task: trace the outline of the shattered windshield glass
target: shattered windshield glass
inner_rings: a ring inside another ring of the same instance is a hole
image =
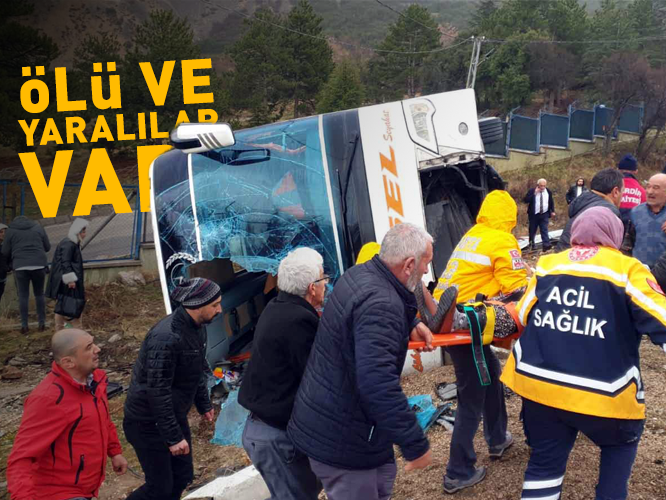
[[[320,141],[318,117],[296,120],[237,132],[235,146],[192,156],[192,169],[194,192],[203,259],[228,258],[235,264],[248,271],[277,273],[279,262],[294,248],[304,246],[315,248],[324,258],[325,272],[335,279],[340,275],[340,270]]]

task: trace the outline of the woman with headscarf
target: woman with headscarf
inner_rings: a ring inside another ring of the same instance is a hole
[[[559,253],[540,257],[535,275],[516,309],[524,330],[504,368],[502,382],[523,398],[523,425],[531,453],[523,486],[523,498],[560,498],[567,460],[579,432],[584,434],[601,449],[600,470],[595,499],[626,499],[628,492],[627,486],[644,426],[645,413],[644,388],[640,373],[639,344],[646,333],[654,343],[666,348],[666,298],[650,271],[636,259],[619,252],[623,237],[623,223],[607,208],[595,207],[585,211],[585,217],[577,218],[572,227],[572,248]]]
[[[55,300],[60,296],[69,294],[76,299],[85,299],[83,259],[81,249],[81,243],[85,240],[86,230],[89,224],[87,220],[78,218],[71,225],[67,237],[60,242],[55,251],[46,296]],[[64,329],[66,320],[75,328],[82,329],[81,315],[77,318],[67,318],[61,314],[55,313],[55,332]]]
[[[567,204],[570,205],[574,199],[581,195],[584,192],[588,190],[585,186],[585,179],[581,177],[577,179],[575,184],[570,187],[565,196]]]

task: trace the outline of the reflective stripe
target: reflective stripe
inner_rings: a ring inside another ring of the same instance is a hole
[[[535,298],[535,288],[533,287],[530,291],[528,295],[523,300],[523,304],[521,309],[519,312],[519,317],[520,321],[523,326],[527,326],[525,321],[527,320],[526,315],[527,311],[530,307]]]
[[[644,294],[644,293],[629,282],[626,285],[626,291],[641,304],[657,312],[662,317],[658,320],[663,323],[663,319],[661,318],[666,318],[666,309],[660,306],[652,299]]]
[[[533,480],[525,481],[523,485],[523,489],[542,489],[556,487],[561,485],[565,476],[561,476],[560,478],[547,480]]]
[[[470,262],[486,266],[490,266],[491,262],[490,258],[486,255],[478,254],[470,252],[460,251],[454,251],[450,257],[453,258]]]
[[[553,495],[538,497],[532,497],[526,498],[528,497],[522,497],[522,500],[557,500],[561,497],[559,492]]]
[[[634,366],[629,369],[625,375],[614,381],[609,383],[587,378],[570,375],[537,367],[521,361],[522,353],[522,349],[519,341],[514,345],[516,364],[516,369],[527,373],[558,382],[562,382],[584,388],[598,390],[609,394],[613,394],[633,379],[636,381],[638,387],[641,387],[640,371]]]
[[[589,273],[609,277],[623,284],[627,284],[628,280],[628,276],[626,274],[622,275],[607,268],[599,266],[580,264],[561,264],[549,269],[545,271],[542,267],[537,267],[537,274],[543,275],[550,274],[559,271],[575,271],[583,273]]]

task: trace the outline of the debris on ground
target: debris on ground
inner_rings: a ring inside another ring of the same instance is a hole
[[[233,446],[242,447],[242,435],[249,412],[238,403],[238,390],[231,392],[225,402],[223,403],[215,425],[215,433],[211,443],[223,446]]]
[[[457,385],[454,383],[448,383],[445,382],[437,384],[436,389],[436,394],[442,401],[446,402],[453,399],[457,399]]]
[[[23,373],[20,369],[15,366],[10,365],[5,367],[2,373],[1,378],[4,380],[17,380],[23,378]]]

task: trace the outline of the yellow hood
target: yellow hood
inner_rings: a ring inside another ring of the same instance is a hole
[[[515,202],[508,192],[501,190],[496,190],[489,193],[484,200],[480,209],[476,220],[478,224],[482,224],[490,228],[510,233],[517,224],[517,206]]]

